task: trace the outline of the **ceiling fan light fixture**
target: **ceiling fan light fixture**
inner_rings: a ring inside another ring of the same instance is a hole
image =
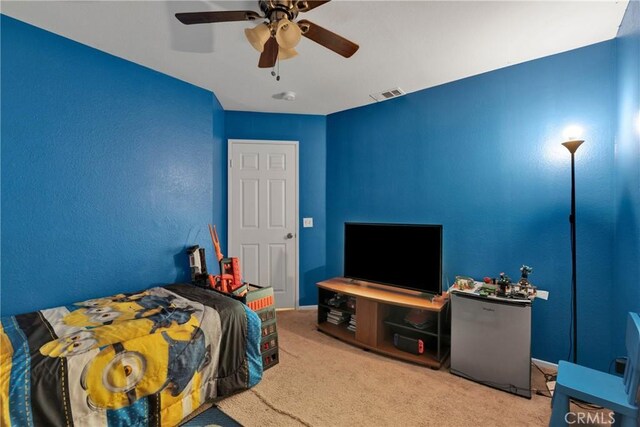
[[[300,40],[302,35],[302,31],[301,30],[296,23],[292,22],[285,18],[278,21],[275,36],[279,46],[283,49],[292,49],[296,47]]]
[[[302,36],[340,55],[345,58],[349,58],[358,51],[359,46],[351,41],[316,24],[305,19],[297,20],[299,12],[307,12],[330,2],[332,0],[257,0],[261,13],[251,10],[215,11],[176,13],[175,17],[182,23],[186,25],[228,22],[249,21],[257,21],[255,28],[245,29],[245,36],[254,49],[260,53],[258,68],[273,68],[277,63],[279,59],[288,59],[297,55],[295,48],[300,41]]]
[[[268,25],[264,23],[262,23],[253,28],[245,29],[245,35],[250,44],[259,52],[263,52],[265,44],[271,35],[271,32]]]
[[[294,49],[293,48],[289,49],[284,49],[280,47],[278,50],[278,59],[280,60],[284,60],[292,58],[298,55],[298,52]]]

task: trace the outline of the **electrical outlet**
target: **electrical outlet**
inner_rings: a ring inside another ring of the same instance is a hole
[[[312,228],[313,226],[313,218],[303,218],[303,228]]]

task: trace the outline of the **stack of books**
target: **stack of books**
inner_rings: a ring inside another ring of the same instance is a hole
[[[356,330],[356,315],[354,314],[353,313],[350,317],[349,325],[348,325],[347,329],[353,332],[357,331]]]
[[[349,314],[338,310],[332,309],[327,313],[327,322],[330,323],[337,325],[343,324],[343,323],[347,322],[349,318]]]

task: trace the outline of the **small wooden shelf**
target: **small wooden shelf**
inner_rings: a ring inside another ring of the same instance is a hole
[[[438,335],[436,327],[438,326],[434,325],[426,329],[421,329],[413,327],[409,325],[403,324],[392,319],[393,320],[385,320],[384,323],[393,327],[404,330],[413,334],[427,335],[435,337],[439,336]]]
[[[329,310],[335,310],[352,315],[356,314],[354,310],[342,308],[331,306],[327,304],[319,303],[319,307],[325,308]]]
[[[351,344],[389,356],[437,369],[443,365],[449,354],[448,342],[444,339],[448,334],[449,323],[448,318],[448,300],[433,302],[424,295],[417,292],[399,290],[386,286],[362,282],[355,283],[343,278],[336,278],[318,283],[318,330]],[[434,317],[434,325],[425,330],[412,327],[399,320],[401,314],[413,308],[430,311]],[[421,338],[425,345],[425,352],[419,356],[396,348],[393,343],[393,336],[395,332]],[[347,329],[348,322],[342,325],[334,325],[326,321],[327,312],[332,309],[351,314],[357,314],[357,324],[355,333]],[[330,306],[323,302],[336,294],[343,294],[356,298],[355,312]]]
[[[318,329],[331,335],[335,337],[343,340],[349,342],[353,342],[355,339],[355,333],[347,329],[347,324],[341,325],[335,325],[331,323],[327,322],[322,322],[317,325]]]
[[[437,362],[435,351],[427,349],[424,354],[417,355],[397,349],[392,343],[383,342],[376,350],[383,354],[403,359],[407,361],[432,367],[440,368],[440,363]]]

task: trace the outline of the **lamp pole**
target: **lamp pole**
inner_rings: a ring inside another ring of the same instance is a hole
[[[571,285],[572,303],[572,346],[573,350],[572,355],[572,362],[577,364],[577,355],[578,351],[577,344],[577,289],[576,285],[577,281],[576,254],[576,223],[575,200],[575,153],[578,148],[584,141],[575,139],[562,143],[571,153],[571,210],[569,218],[571,233],[572,267],[572,281]]]

